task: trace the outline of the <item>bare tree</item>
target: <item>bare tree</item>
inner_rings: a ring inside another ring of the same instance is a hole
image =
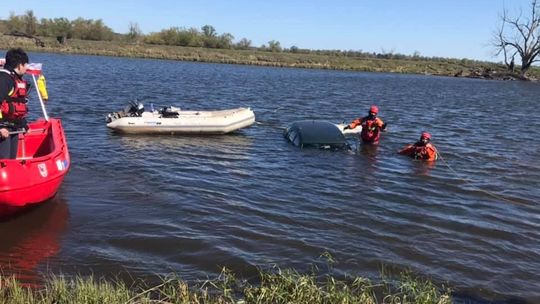
[[[505,63],[509,70],[514,70],[514,57],[518,54],[521,60],[520,74],[522,78],[527,78],[526,73],[533,63],[539,61],[537,58],[540,52],[540,17],[538,14],[540,7],[536,0],[532,0],[530,8],[530,15],[524,18],[522,12],[516,17],[510,17],[505,9],[500,17],[501,23],[500,27],[494,36],[494,45],[496,49],[496,56],[503,54]]]
[[[142,32],[139,27],[137,23],[131,22],[130,21],[129,27],[129,31],[127,36],[129,41],[133,42],[137,42],[142,35]]]

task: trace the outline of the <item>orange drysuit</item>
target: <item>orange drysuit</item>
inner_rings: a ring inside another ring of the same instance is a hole
[[[407,155],[417,159],[429,161],[433,161],[437,159],[437,149],[430,143],[425,144],[420,141],[414,144],[406,146],[406,147],[399,151],[400,154]]]

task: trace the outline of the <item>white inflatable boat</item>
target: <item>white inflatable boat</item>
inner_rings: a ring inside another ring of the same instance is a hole
[[[145,111],[142,104],[131,103],[123,111],[111,113],[107,115],[107,127],[117,132],[124,133],[140,134],[145,133],[174,134],[225,134],[252,125],[255,121],[255,116],[253,111],[249,108],[241,108],[213,111],[185,111],[175,107],[166,107],[159,110],[151,111]]]

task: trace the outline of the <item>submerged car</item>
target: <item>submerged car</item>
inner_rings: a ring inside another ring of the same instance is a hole
[[[350,148],[343,133],[337,125],[326,121],[308,120],[303,121],[297,121],[288,126],[284,132],[284,137],[294,145],[301,148],[308,147],[312,147],[322,149],[343,149]]]

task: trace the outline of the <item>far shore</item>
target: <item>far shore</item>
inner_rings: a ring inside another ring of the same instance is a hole
[[[256,50],[246,50],[216,49],[129,43],[123,42],[76,40],[70,39],[64,44],[58,43],[55,39],[46,37],[40,38],[44,43],[43,47],[37,46],[33,39],[9,36],[0,34],[0,48],[7,49],[14,47],[21,47],[27,51],[71,54],[160,59],[199,62],[297,68],[341,70],[372,72],[380,72],[458,77],[505,80],[515,80],[519,79],[518,75],[509,72],[504,65],[488,62],[484,62],[465,59],[427,59],[422,57],[402,59],[393,59],[352,57],[340,55],[329,55],[281,52],[272,52]],[[529,76],[532,80],[540,79],[540,69],[534,68],[530,70]]]

